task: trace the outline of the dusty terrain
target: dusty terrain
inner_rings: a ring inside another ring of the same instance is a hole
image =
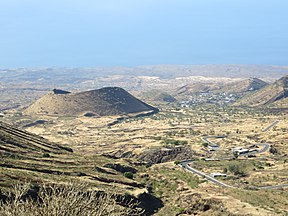
[[[91,157],[98,155],[106,155],[117,161],[128,160],[130,164],[141,162],[142,157],[150,152],[155,152],[159,155],[166,155],[168,161],[176,161],[184,153],[171,150],[175,148],[188,147],[193,151],[186,156],[201,159],[195,166],[206,173],[220,172],[235,164],[241,167],[246,174],[241,176],[228,172],[228,177],[222,180],[240,188],[238,189],[223,189],[191,173],[186,172],[172,162],[167,162],[156,165],[143,166],[137,167],[138,171],[134,179],[145,186],[164,202],[164,207],[156,214],[161,215],[175,215],[179,213],[188,215],[194,213],[205,215],[283,215],[287,214],[287,189],[281,190],[271,190],[257,191],[246,189],[255,186],[277,185],[287,183],[288,176],[287,164],[287,114],[280,112],[271,112],[267,109],[258,109],[227,107],[218,107],[213,105],[185,108],[172,108],[163,104],[159,113],[150,117],[130,118],[118,121],[119,116],[101,117],[62,117],[40,116],[43,121],[38,124],[30,124],[40,119],[29,116],[16,116],[12,114],[4,117],[5,121],[11,122],[32,133],[38,134],[53,142],[64,144],[72,148],[76,154]],[[276,150],[272,152],[266,152],[251,158],[240,158],[230,161],[208,162],[201,161],[202,158],[233,157],[231,150],[234,147],[247,147],[257,143],[269,143]],[[208,135],[226,135],[225,139],[210,139],[221,146],[221,151],[210,152],[201,138]],[[277,119],[279,123],[267,131],[262,131]],[[116,120],[116,124],[108,126]],[[267,199],[261,199],[263,195]],[[179,155],[174,157],[174,153]]]

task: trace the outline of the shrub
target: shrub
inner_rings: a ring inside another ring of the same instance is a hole
[[[50,154],[49,153],[45,153],[41,156],[45,158],[49,158],[50,156]]]
[[[240,169],[239,165],[235,165],[231,164],[233,165],[229,165],[228,170],[235,175],[241,176],[245,176],[246,175],[244,171]]]
[[[208,148],[208,143],[202,143],[202,146],[206,148],[207,146]]]
[[[175,166],[176,165],[180,164],[180,161],[176,160],[178,161],[174,161]]]
[[[270,153],[273,154],[277,154],[278,152],[278,150],[273,146],[271,146],[269,150]]]
[[[125,172],[124,175],[126,178],[133,179],[134,176],[132,172]]]
[[[188,142],[184,140],[185,141],[181,140],[170,139],[166,139],[161,142],[165,145],[184,145],[188,144]]]

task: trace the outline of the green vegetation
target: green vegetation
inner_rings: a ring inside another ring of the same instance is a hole
[[[228,170],[235,175],[241,176],[242,177],[247,175],[238,164],[232,164],[228,166]]]
[[[176,160],[178,161],[174,161],[175,166],[176,165],[180,164],[180,161]]]
[[[167,139],[164,139],[161,143],[168,146],[171,145],[175,145],[173,146],[178,145],[184,145],[188,144],[188,141],[184,140]]]
[[[126,178],[133,179],[134,178],[134,174],[131,172],[126,172],[123,174]]]
[[[44,153],[42,156],[42,157],[47,158],[51,157],[49,153]]]
[[[202,143],[201,145],[206,148],[207,147],[210,145],[207,143]]]
[[[249,190],[233,189],[226,192],[226,194],[228,194],[233,197],[242,201],[242,202],[246,202],[254,206],[257,206],[265,209],[274,211],[275,212],[280,215],[288,215],[288,211],[287,207],[288,203],[288,193],[284,190]]]
[[[163,167],[159,168],[155,168],[149,172],[150,178],[143,178],[142,181],[144,184],[149,185],[152,187],[152,191],[154,192],[156,196],[160,196],[167,195],[171,193],[175,193],[179,185],[179,182],[185,182],[185,185],[186,183],[188,187],[192,188],[197,188],[199,184],[203,182],[203,180],[200,180],[198,177],[187,172],[183,172],[182,170],[168,168],[166,167]],[[159,175],[163,176],[159,179],[159,177],[154,179],[154,175]]]

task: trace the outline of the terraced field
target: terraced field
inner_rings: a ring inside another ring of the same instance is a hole
[[[86,157],[73,153],[72,149],[58,144],[52,143],[41,137],[15,128],[2,122],[0,124],[0,150],[1,160],[0,164],[1,174],[1,181],[0,185],[5,187],[20,181],[45,182],[49,183],[54,182],[63,183],[73,181],[84,182],[104,189],[106,184],[114,183],[115,186],[110,187],[120,191],[128,188],[133,191],[134,189],[143,188],[142,185],[129,179],[125,178],[122,174],[101,166],[112,162],[111,159],[101,156],[92,156]]]

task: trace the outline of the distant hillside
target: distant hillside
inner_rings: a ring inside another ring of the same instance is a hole
[[[192,84],[188,84],[184,86],[177,89],[176,91],[176,95],[185,95],[197,93],[204,92],[208,92],[219,87],[217,87],[217,84],[213,83],[194,83]]]
[[[72,93],[60,90],[54,90],[38,100],[25,110],[23,114],[46,114],[50,115],[71,116],[83,115],[89,113],[89,115],[103,116],[116,115],[120,115],[124,114],[151,111],[157,111],[157,109],[141,101],[130,94],[122,88],[114,87],[107,87],[101,89],[77,93]]]
[[[249,106],[253,107],[263,105],[268,105],[277,101],[279,104],[279,100],[282,100],[288,97],[288,75],[284,77],[283,77],[272,84],[269,85],[263,88],[251,95],[248,95],[237,102],[234,104],[237,106]]]
[[[89,80],[94,80],[102,76],[120,75],[129,76],[152,76],[156,76],[162,79],[181,77],[193,76],[216,77],[233,77],[242,78],[254,76],[257,77],[274,78],[279,78],[288,73],[288,67],[286,66],[249,65],[145,65],[147,66],[131,67],[109,67],[105,68],[101,67],[93,68],[28,68],[8,69],[0,68],[0,80],[4,83],[8,83],[23,82],[27,81],[36,83],[51,84],[51,80],[55,84],[59,85],[77,83],[80,81]]]
[[[165,92],[164,92],[157,90],[152,90],[150,91],[145,92],[140,96],[145,100],[155,102],[160,102],[171,103],[176,101],[176,99],[171,95]]]
[[[251,78],[249,79],[243,80],[235,82],[229,83],[215,83],[217,82],[211,83],[197,83],[189,84],[177,89],[176,91],[176,95],[185,95],[199,93],[212,92],[217,93],[221,92],[226,93],[244,93],[258,90],[268,85],[267,83],[257,78]]]
[[[217,91],[221,92],[230,93],[242,93],[256,91],[268,85],[267,83],[257,78],[249,78],[251,79],[242,80],[244,81],[235,82],[224,85],[217,90]]]

